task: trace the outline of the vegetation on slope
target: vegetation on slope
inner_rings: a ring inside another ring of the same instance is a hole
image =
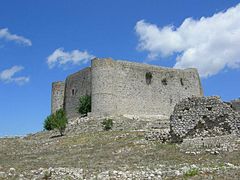
[[[59,110],[55,112],[56,113],[50,115],[45,119],[44,124],[44,129],[47,130],[52,130],[57,129],[62,137],[63,135],[67,125],[67,118],[65,113],[63,109],[59,109]]]

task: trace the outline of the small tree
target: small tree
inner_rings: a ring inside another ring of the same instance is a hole
[[[54,114],[55,118],[53,119],[55,119],[54,124],[54,128],[58,129],[62,137],[63,135],[63,134],[66,128],[67,124],[67,118],[64,110],[62,109],[59,110],[55,112],[57,113]]]
[[[47,117],[44,123],[44,128],[45,130],[49,130],[58,129],[60,133],[61,136],[63,136],[63,134],[66,128],[67,122],[67,120],[65,112],[63,109],[59,109],[59,110]]]
[[[50,131],[48,130],[53,130],[54,128],[53,123],[54,125],[54,114],[50,115],[45,119],[44,124],[44,129]]]
[[[113,120],[111,119],[104,119],[102,123],[101,123],[103,127],[103,130],[108,131],[112,129],[113,125]]]
[[[88,112],[91,112],[91,96],[87,95],[83,96],[81,96],[79,100],[79,103],[78,112],[83,115],[86,116]]]

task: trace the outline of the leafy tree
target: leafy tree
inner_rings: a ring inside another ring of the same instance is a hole
[[[64,110],[63,109],[59,109],[54,115],[55,116],[54,121],[55,119],[54,124],[54,129],[58,129],[61,135],[62,137],[63,135],[63,134],[66,128],[68,120],[67,122],[67,119],[66,114]]]
[[[63,136],[63,134],[66,128],[67,124],[67,118],[64,110],[63,109],[59,109],[59,110],[47,117],[44,123],[44,129],[49,130],[58,129],[59,131],[61,136]]]
[[[83,96],[81,96],[79,100],[79,103],[78,112],[83,115],[86,116],[88,112],[91,112],[91,96],[87,95]]]
[[[45,119],[44,124],[44,129],[47,130],[52,130],[55,128],[53,127],[54,121],[54,114],[53,114],[51,115],[50,115]]]

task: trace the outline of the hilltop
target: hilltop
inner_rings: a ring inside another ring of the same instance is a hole
[[[66,136],[58,137],[58,132],[53,131],[49,132],[44,131],[24,137],[8,138],[4,138],[0,139],[0,179],[35,179],[103,179],[142,179],[146,178],[151,179],[180,179],[184,178],[199,179],[210,179],[214,177],[216,179],[237,179],[240,175],[240,150],[236,150],[217,153],[213,152],[196,153],[192,152],[184,152],[178,144],[168,144],[157,141],[146,141],[144,131],[120,131],[114,130],[112,131],[103,131],[74,133],[68,132]],[[237,145],[240,145],[238,140]]]

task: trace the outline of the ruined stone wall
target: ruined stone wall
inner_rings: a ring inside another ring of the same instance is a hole
[[[92,62],[92,114],[104,115],[113,114],[133,114],[156,115],[160,114],[170,116],[176,103],[182,98],[192,96],[192,95],[199,96],[203,95],[198,73],[196,69],[179,70],[170,68],[165,68],[143,64],[135,63],[124,61],[114,61],[111,59],[94,59]]]
[[[214,96],[212,97],[193,97],[184,99],[175,106],[174,111],[170,118],[170,134],[174,141],[181,141],[185,138],[206,137],[210,137],[226,135],[233,134],[240,134],[240,115],[235,111],[227,104],[222,102],[219,97]]]
[[[52,83],[52,87],[51,104],[51,113],[55,113],[58,110],[62,108],[63,108],[64,100],[65,83],[66,82],[59,81],[58,82],[54,82]]]
[[[240,99],[236,99],[230,102],[232,108],[236,111],[240,113]]]
[[[91,68],[89,67],[71,75],[66,78],[66,83],[64,104],[64,108],[69,119],[71,118],[80,116],[77,109],[79,104],[79,98],[82,96],[87,95],[91,95]]]

